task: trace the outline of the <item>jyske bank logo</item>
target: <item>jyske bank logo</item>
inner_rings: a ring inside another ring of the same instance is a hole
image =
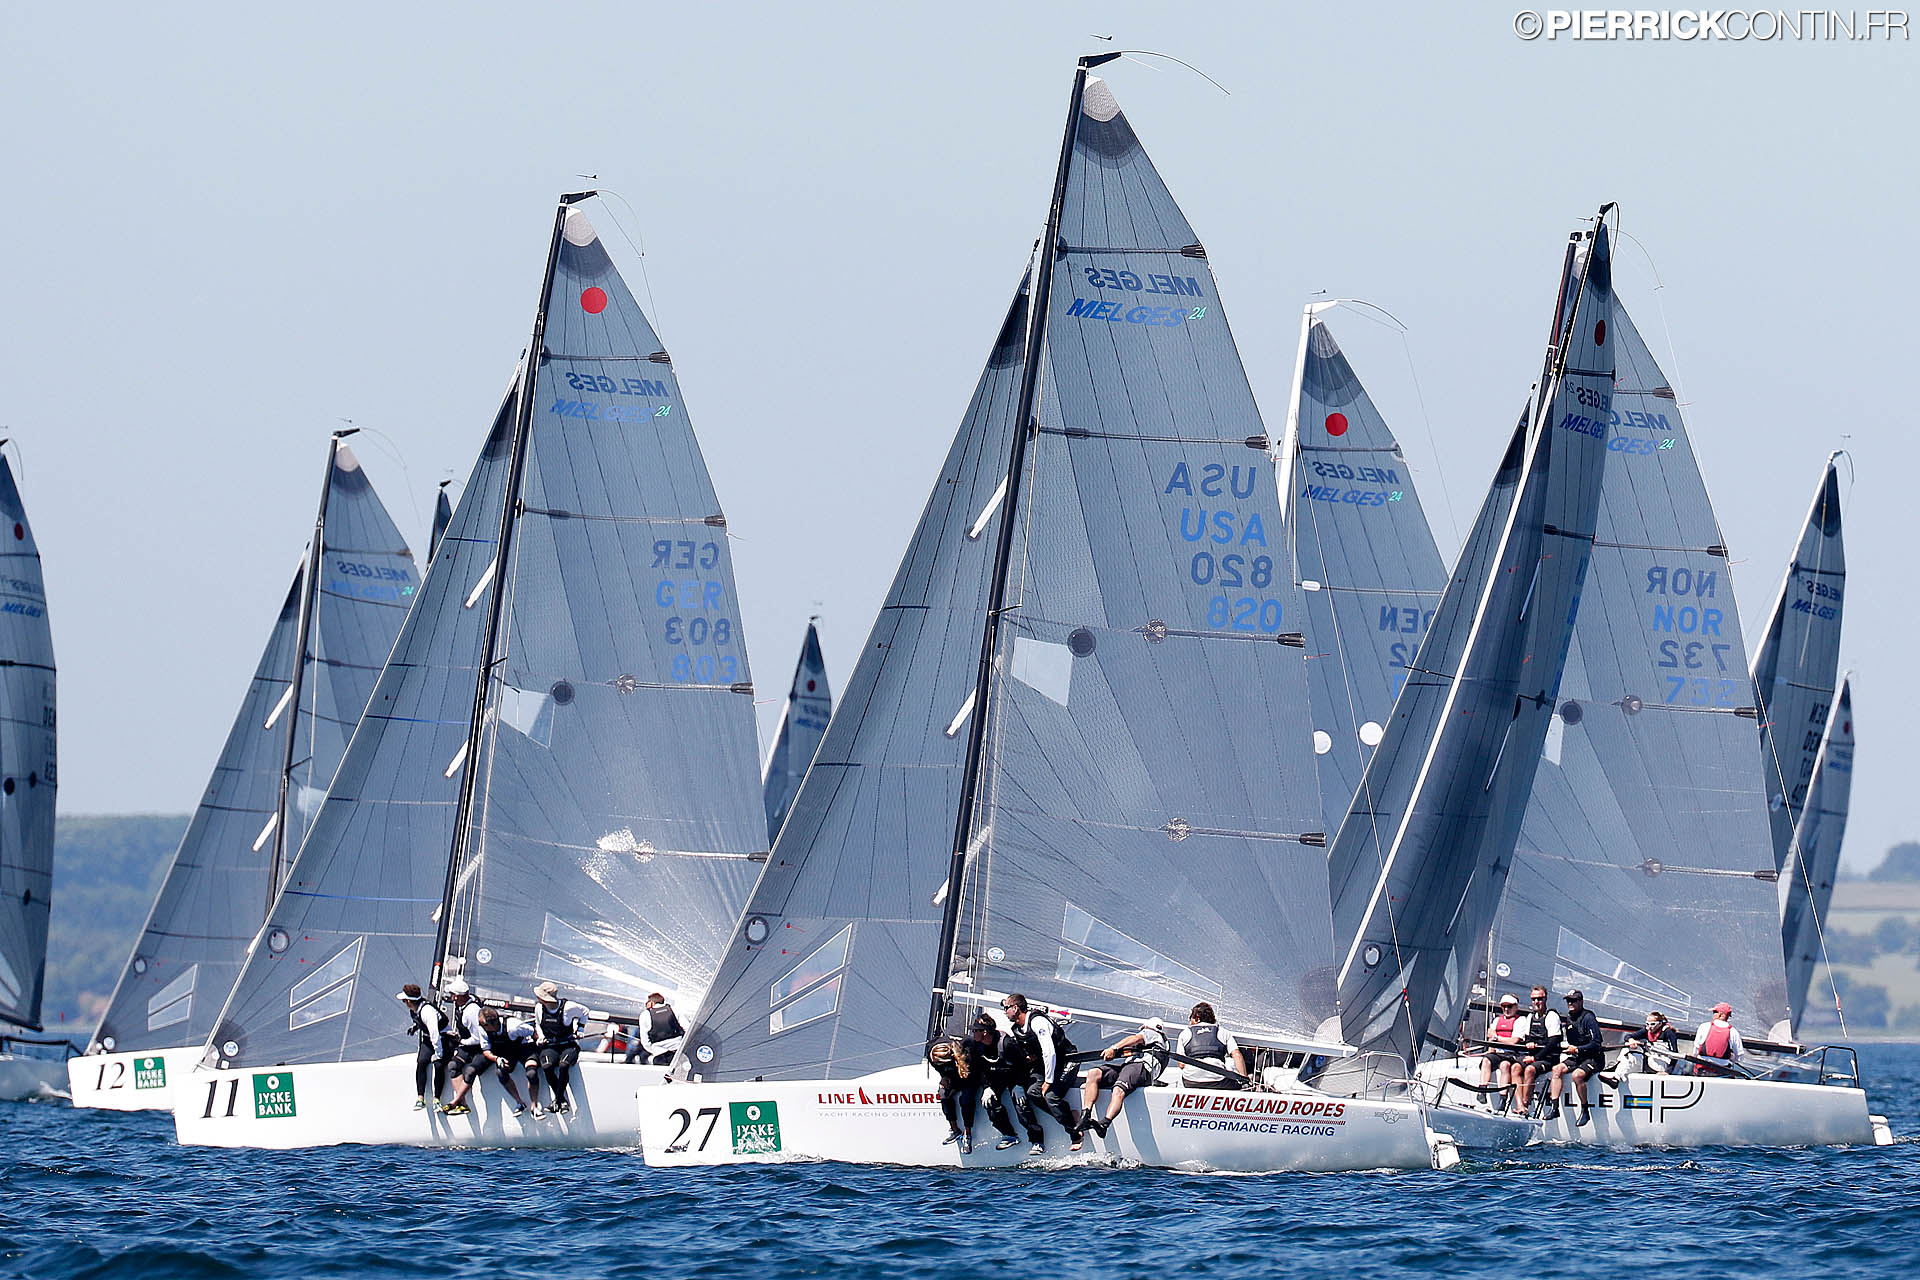
[[[777,1104],[772,1101],[736,1102],[729,1104],[732,1146],[735,1154],[771,1154],[781,1151],[781,1135]]]
[[[166,1087],[166,1071],[164,1057],[156,1056],[137,1057],[134,1061],[134,1086],[136,1090],[146,1090]]]
[[[261,1073],[253,1075],[254,1112],[256,1118],[291,1118],[297,1114],[293,1078],[290,1072]]]

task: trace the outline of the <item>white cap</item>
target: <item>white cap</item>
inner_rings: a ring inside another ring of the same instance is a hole
[[[1165,1027],[1164,1021],[1158,1017],[1151,1017],[1143,1022],[1141,1025],[1143,1029],[1151,1029],[1157,1031],[1164,1031]]]
[[[450,995],[463,995],[470,994],[470,987],[464,978],[455,977],[446,984],[445,991]]]

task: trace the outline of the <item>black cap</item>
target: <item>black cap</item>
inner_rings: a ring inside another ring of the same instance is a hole
[[[1584,998],[1583,994],[1578,988],[1567,993],[1564,999],[1569,1002],[1574,1001],[1579,1001],[1583,1002]]]

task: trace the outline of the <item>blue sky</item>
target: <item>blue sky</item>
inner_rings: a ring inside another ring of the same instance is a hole
[[[9,198],[0,205],[0,411],[42,546],[61,668],[61,801],[66,812],[186,811],[197,801],[305,537],[328,432],[346,418],[367,430],[354,442],[401,525],[423,545],[434,483],[466,472],[530,325],[554,196],[589,172],[618,197],[604,236],[651,298],[730,521],[751,655],[764,699],[782,693],[809,613],[820,612],[829,671],[844,684],[1043,218],[1073,58],[1102,33],[1194,62],[1232,93],[1167,64],[1111,66],[1108,80],[1202,237],[1270,429],[1283,422],[1300,307],[1316,291],[1367,298],[1405,321],[1407,336],[1348,317],[1336,331],[1408,448],[1444,550],[1473,510],[1538,362],[1565,233],[1605,199],[1622,205],[1621,292],[1677,378],[1727,538],[1749,635],[1766,609],[1828,451],[1849,449],[1847,664],[1855,669],[1860,741],[1848,864],[1871,865],[1891,841],[1920,836],[1906,781],[1920,771],[1908,657],[1916,627],[1910,378],[1916,57],[1910,41],[1643,44],[1519,41],[1511,9],[1431,6],[1360,13],[1279,5],[532,6],[477,3],[169,11],[69,4],[15,10],[1,91]]]

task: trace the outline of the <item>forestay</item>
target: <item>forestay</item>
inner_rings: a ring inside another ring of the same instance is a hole
[[[51,893],[57,768],[56,745],[55,667],[39,552],[9,461],[0,457],[0,1020],[38,1031],[41,1012]]]
[[[764,776],[763,789],[769,843],[776,838],[825,733],[832,710],[832,699],[816,625],[810,621]]]
[[[752,699],[727,530],[667,355],[584,214],[566,209],[546,299],[542,358],[529,374],[524,469],[511,510],[496,637],[469,826],[457,851],[446,961],[480,992],[525,999],[530,983],[547,978],[603,1007],[636,1013],[655,989],[691,1004],[705,988],[766,854]]]
[[[285,883],[252,945],[210,1040],[212,1058],[233,1066],[378,1058],[406,1050],[410,1042],[391,997],[408,981],[424,982],[429,975],[487,615],[485,605],[504,495],[514,398],[502,405],[446,532],[310,830],[286,874]]]
[[[1714,1003],[1729,999],[1744,1034],[1765,1037],[1785,1012],[1779,956],[1772,929],[1778,911],[1757,773],[1750,752],[1753,711],[1739,616],[1727,570],[1727,552],[1674,391],[1623,307],[1615,304],[1613,328],[1617,380],[1598,404],[1581,410],[1606,426],[1608,454],[1595,546],[1557,704],[1491,940],[1465,939],[1457,957],[1463,966],[1486,954],[1491,991],[1542,984],[1555,994],[1579,987],[1594,1013],[1636,1024],[1653,1008],[1688,1027],[1708,1020]],[[1441,1031],[1449,1034],[1466,1009],[1461,990]]]
[[[961,898],[951,986],[962,1019],[992,993],[1013,991],[1117,1025],[1155,1015],[1181,1022],[1196,1000],[1212,1001],[1243,1035],[1308,1038],[1333,1009],[1323,839],[1309,740],[1301,611],[1287,562],[1269,445],[1203,250],[1103,80],[1089,78],[1078,120],[1062,209],[1042,359],[1036,435],[1029,444],[988,710],[984,781]]]
[[[1752,680],[1759,702],[1762,765],[1770,814],[1776,869],[1784,869],[1806,798],[1836,684],[1845,584],[1845,556],[1835,457],[1830,457],[1755,657]]]
[[[1569,249],[1538,405],[1517,429],[1377,749],[1331,852],[1335,935],[1343,944],[1338,979],[1343,1032],[1363,1049],[1391,1054],[1410,1070],[1438,999],[1462,987],[1456,950],[1484,932],[1499,899],[1556,695],[1592,546],[1606,452],[1606,420],[1594,413],[1614,383],[1611,266],[1605,223],[1598,223],[1584,255]]]
[[[277,852],[299,850],[415,596],[418,580],[410,552],[351,449],[337,441],[331,445],[313,539],[281,607],[215,768],[93,1038],[93,1048],[124,1052],[204,1043],[276,892],[274,865]]]
[[[1790,854],[1778,886],[1790,1013],[1795,1036],[1806,1012],[1813,968],[1826,960],[1824,936],[1849,808],[1854,742],[1849,680],[1842,678],[1836,703],[1826,725]]]
[[[1295,579],[1302,588],[1317,770],[1327,825],[1335,828],[1353,801],[1364,766],[1378,741],[1448,579],[1401,447],[1318,312],[1331,304],[1313,304],[1305,313],[1296,379],[1297,402],[1289,420],[1281,486]]]
[[[1021,285],[883,605],[746,909],[741,925],[691,1031],[685,1055],[692,1072],[716,1080],[847,1078],[914,1060],[922,1048],[965,745],[964,712],[972,695],[1024,347],[1027,292]]]

